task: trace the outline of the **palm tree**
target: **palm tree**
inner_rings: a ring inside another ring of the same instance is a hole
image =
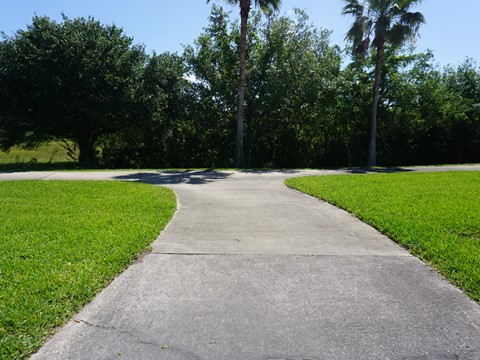
[[[235,163],[235,167],[242,168],[245,166],[244,158],[243,135],[244,106],[245,100],[246,75],[245,71],[246,59],[246,47],[247,23],[252,4],[252,0],[224,0],[228,3],[233,5],[238,3],[240,7],[241,26],[240,39],[240,67],[239,86],[238,109],[236,144]],[[281,0],[255,0],[255,5],[260,7],[262,11],[267,12],[271,9],[278,10]],[[207,0],[208,4],[211,0]]]
[[[373,91],[373,101],[371,117],[370,138],[369,152],[368,157],[367,166],[376,166],[376,142],[377,112],[379,100],[379,92],[381,71],[384,54],[384,48],[386,43],[390,44],[393,49],[400,46],[408,40],[412,40],[418,32],[420,25],[425,22],[424,17],[421,13],[408,11],[415,5],[419,4],[421,0],[344,0],[346,4],[343,9],[342,15],[353,15],[354,21],[345,38],[353,44],[354,53],[364,55],[368,53],[371,44],[375,46],[376,53],[375,76]]]

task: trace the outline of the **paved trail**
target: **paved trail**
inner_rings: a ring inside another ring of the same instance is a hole
[[[368,226],[341,210],[283,186],[284,178],[306,174],[328,174],[332,171],[252,172],[223,172],[157,173],[84,173],[83,178],[139,180],[172,188],[178,196],[178,210],[172,221],[153,245],[153,251],[122,274],[35,355],[35,359],[282,359],[350,359],[354,360],[389,359],[480,359],[480,308],[426,265]],[[77,179],[80,173],[51,173],[47,179]],[[45,177],[46,173],[28,173],[30,178]]]

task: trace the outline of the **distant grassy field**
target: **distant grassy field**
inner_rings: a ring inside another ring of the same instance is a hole
[[[60,142],[51,142],[53,143],[44,144],[35,149],[28,150],[17,147],[14,147],[7,152],[0,152],[0,172],[29,171],[60,170],[72,170],[79,169],[78,162],[69,157],[67,151]]]
[[[156,237],[169,221],[176,207],[176,201],[173,192],[164,188],[135,183],[80,181],[71,182],[47,181],[19,181],[15,182],[0,182],[0,359],[22,359],[35,352],[54,330],[63,324],[119,273],[123,271]]]
[[[444,173],[407,173],[360,175],[347,175],[297,178],[286,180],[287,185],[345,209],[364,221],[370,224],[433,266],[476,301],[480,301],[480,172],[448,172]]]
[[[4,164],[19,163],[41,163],[64,162],[70,162],[74,161],[68,156],[67,151],[59,142],[54,142],[42,145],[35,149],[28,150],[17,147],[13,147],[9,152],[0,152],[0,163]]]

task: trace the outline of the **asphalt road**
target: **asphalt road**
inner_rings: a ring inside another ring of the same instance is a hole
[[[138,261],[116,279],[49,341],[32,359],[263,359],[267,360],[404,359],[434,360],[449,359],[480,359],[480,307],[430,268],[376,231],[344,211],[283,186],[284,178],[309,174],[330,174],[342,171],[195,172],[181,173],[137,172],[51,173],[0,174],[0,180],[27,178],[62,179],[111,179],[140,181],[172,188],[178,196],[178,209],[172,221],[154,243],[152,252]],[[452,168],[429,168],[423,170],[446,171]],[[473,166],[460,170],[480,170]]]

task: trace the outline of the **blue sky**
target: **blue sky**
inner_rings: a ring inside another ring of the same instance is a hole
[[[103,23],[114,23],[124,28],[127,35],[134,37],[136,43],[146,44],[147,50],[178,52],[182,51],[182,44],[191,44],[207,24],[211,4],[207,5],[205,0],[179,0],[175,1],[161,0],[84,0],[80,1],[68,0],[0,0],[0,30],[10,35],[16,30],[26,28],[34,14],[47,16],[59,20],[62,11],[70,18],[92,15]],[[480,66],[480,28],[478,24],[480,11],[480,0],[424,0],[416,9],[424,13],[427,23],[420,30],[421,37],[417,42],[417,51],[433,50],[436,60],[440,65],[457,64],[467,57],[474,58]],[[306,9],[313,23],[318,27],[333,30],[332,43],[344,46],[344,36],[352,19],[340,15],[343,4],[342,0],[283,0],[280,14],[288,14],[294,6]],[[212,3],[220,4],[237,16],[238,8],[227,5],[223,0],[211,0]]]

